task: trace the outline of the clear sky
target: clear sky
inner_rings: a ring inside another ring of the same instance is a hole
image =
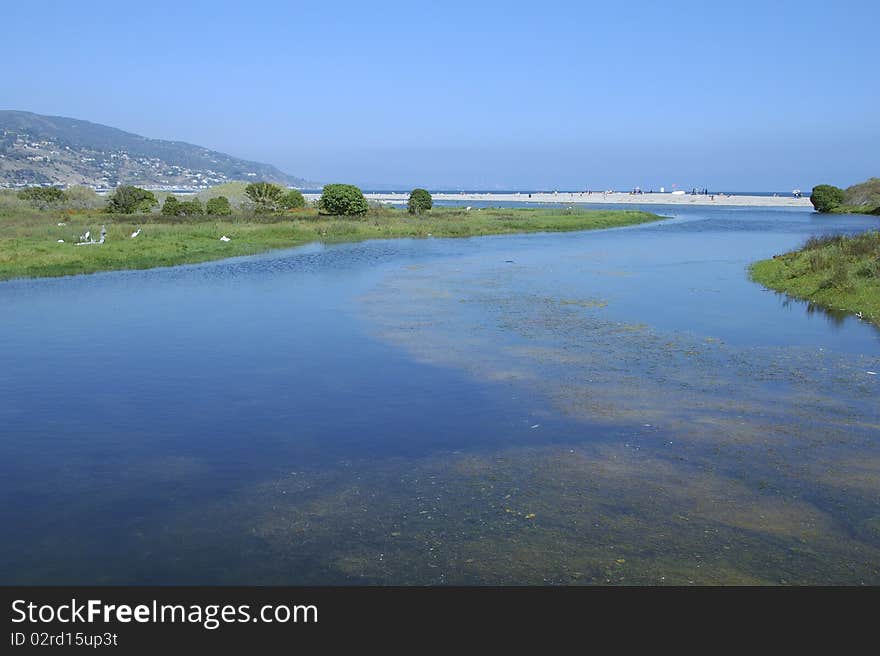
[[[471,1],[307,2],[26,1],[4,3],[2,17],[0,107],[92,120],[150,137],[182,140],[275,165],[292,174],[313,180],[455,188],[603,188],[701,186],[731,190],[786,190],[826,182],[845,186],[880,173],[880,4],[877,0],[722,2],[487,2]]]

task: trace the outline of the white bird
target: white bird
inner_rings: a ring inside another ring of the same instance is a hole
[[[135,231],[135,232],[131,234],[130,238],[135,238],[141,234],[142,230],[140,227]]]
[[[231,239],[225,235],[220,237],[220,241],[227,242],[231,241]]]
[[[57,239],[57,243],[65,243],[63,239],[59,239],[58,241]]]
[[[81,236],[80,241],[82,242],[86,242],[90,240],[91,233],[88,230]]]
[[[467,206],[465,209],[465,211],[469,211],[471,210],[471,206]]]

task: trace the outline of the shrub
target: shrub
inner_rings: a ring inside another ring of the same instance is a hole
[[[362,215],[367,213],[369,206],[361,190],[356,186],[344,184],[328,184],[323,189],[318,205],[320,213],[335,215]]]
[[[250,200],[254,203],[254,208],[257,213],[269,213],[277,211],[284,192],[280,186],[272,183],[265,182],[249,183],[245,189],[245,193]]]
[[[81,210],[92,209],[97,209],[103,207],[106,203],[105,199],[98,195],[95,190],[89,187],[77,185],[69,188],[64,192],[65,204],[68,208]]]
[[[840,234],[836,234],[832,235],[812,236],[807,240],[802,248],[805,250],[812,250],[821,249],[831,245],[839,245],[844,241],[845,237]]]
[[[192,198],[192,199],[179,203],[178,214],[182,216],[198,216],[204,214],[204,209],[198,198]]]
[[[431,194],[427,190],[420,188],[415,188],[410,194],[407,209],[410,214],[420,214],[424,211],[431,210],[433,202]]]
[[[813,188],[810,198],[810,200],[817,212],[828,212],[842,204],[844,199],[844,191],[837,187],[830,185],[818,185]]]
[[[809,270],[813,273],[817,273],[824,270],[827,265],[827,260],[821,251],[813,250],[808,254],[808,262]]]
[[[289,210],[301,208],[305,207],[306,203],[303,194],[298,190],[292,189],[285,194],[285,195],[281,197],[279,204],[283,209]]]
[[[141,188],[129,185],[123,185],[116,188],[115,193],[108,199],[108,210],[113,213],[128,214],[149,212],[154,207],[159,204],[153,193]]]
[[[836,257],[831,262],[831,267],[830,276],[827,280],[820,284],[820,287],[825,288],[847,289],[851,286],[848,272],[845,260],[841,257]]]
[[[57,203],[64,200],[65,196],[63,191],[54,187],[30,187],[20,190],[18,196],[20,199],[29,201],[37,207],[44,207],[47,205]]]
[[[208,200],[205,207],[207,215],[220,216],[227,216],[232,214],[232,209],[229,200],[224,196],[218,196]]]
[[[161,209],[161,214],[165,216],[178,216],[180,209],[180,202],[173,194],[166,197]]]

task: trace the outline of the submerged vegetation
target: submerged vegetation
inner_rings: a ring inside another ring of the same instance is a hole
[[[800,250],[755,263],[751,269],[753,279],[768,287],[815,303],[832,311],[844,311],[856,314],[880,326],[880,232],[872,231],[853,236],[840,235],[810,238]]]
[[[0,192],[0,279],[70,275],[120,269],[139,269],[207,261],[318,242],[329,243],[384,238],[460,237],[546,231],[572,231],[616,227],[660,220],[658,215],[634,210],[516,209],[437,207],[417,215],[376,203],[363,208],[357,198],[343,189],[343,195],[361,215],[343,216],[328,214],[329,204],[320,209],[314,204],[289,210],[261,211],[249,200],[242,184],[241,198],[234,207],[215,196],[172,201],[167,212],[116,214],[103,209],[77,209],[61,204],[41,208],[11,192]],[[95,234],[106,225],[106,242],[99,245],[75,245],[88,230]],[[132,202],[155,208],[150,197],[132,193]],[[233,188],[225,187],[224,192],[237,197]]]

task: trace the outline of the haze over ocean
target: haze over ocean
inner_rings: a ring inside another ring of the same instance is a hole
[[[880,49],[876,35],[880,6],[876,1],[740,3],[664,2],[587,3],[571,2],[317,3],[55,2],[34,0],[6,5],[0,55],[6,63],[0,107],[81,118],[157,138],[181,140],[275,165],[292,174],[319,181],[346,181],[373,188],[422,184],[434,188],[560,189],[699,186],[737,190],[790,190],[824,182],[845,186],[877,174],[880,92],[874,82]]]

